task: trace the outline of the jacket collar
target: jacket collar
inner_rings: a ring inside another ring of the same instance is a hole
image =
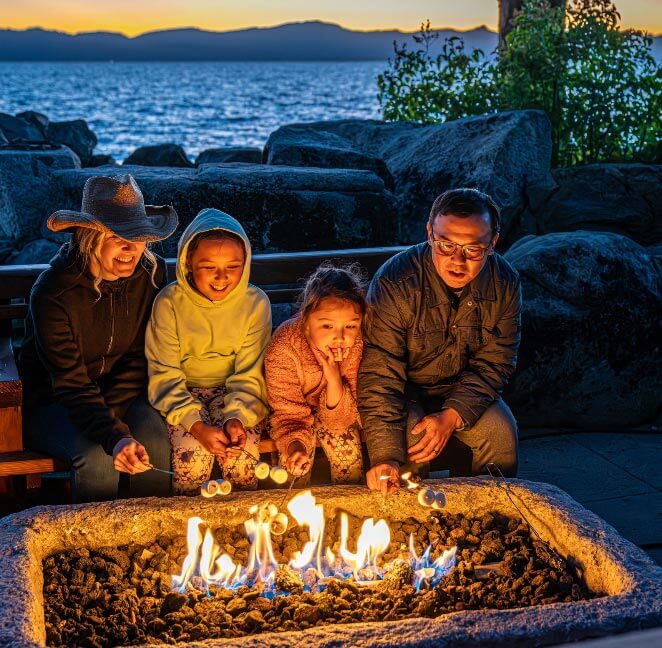
[[[426,248],[423,252],[422,258],[423,270],[427,277],[426,299],[428,307],[432,308],[442,304],[449,303],[450,299],[445,284],[437,272],[432,260],[432,251],[429,245],[425,244]],[[469,283],[469,292],[475,300],[496,301],[496,295],[494,271],[495,260],[492,254],[477,277]]]

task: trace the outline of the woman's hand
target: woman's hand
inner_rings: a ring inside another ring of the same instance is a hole
[[[307,473],[311,467],[311,463],[305,447],[300,441],[292,441],[287,448],[287,455],[282,457],[283,464],[291,475],[298,477]]]
[[[367,485],[369,489],[379,491],[385,495],[392,493],[399,489],[400,485],[400,468],[398,462],[386,462],[377,464],[367,471],[366,478]]]
[[[203,446],[208,452],[215,455],[221,465],[225,461],[230,443],[229,439],[221,428],[216,426],[206,424],[201,421],[198,421],[191,426],[189,431]]]
[[[113,459],[114,467],[117,471],[127,473],[132,475],[141,473],[150,469],[150,462],[148,454],[144,446],[132,438],[127,438],[119,440],[113,449]]]
[[[340,364],[348,355],[350,349],[336,349],[334,353],[327,344],[323,352],[313,347],[313,352],[322,369],[325,378],[327,383],[326,390],[326,406],[330,409],[334,409],[342,397],[343,391],[343,385]]]
[[[246,440],[246,431],[241,421],[235,418],[226,420],[223,427],[224,432],[230,443],[227,449],[227,457],[235,457],[239,455],[241,451],[245,446]]]

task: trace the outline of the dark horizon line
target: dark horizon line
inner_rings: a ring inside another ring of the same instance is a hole
[[[333,59],[123,59],[119,60],[109,59],[27,59],[23,60],[13,59],[4,59],[0,58],[0,63],[105,63],[109,64],[138,63],[342,63],[365,62],[387,62],[382,58],[377,58]]]
[[[128,39],[133,39],[148,35],[167,32],[194,30],[210,34],[228,34],[254,30],[266,30],[295,25],[317,24],[337,27],[343,30],[359,34],[398,32],[404,35],[412,35],[419,32],[420,28],[410,31],[404,31],[400,28],[370,29],[364,30],[354,29],[334,22],[311,19],[312,20],[291,21],[269,26],[251,26],[227,30],[211,30],[201,27],[191,26],[173,27],[153,30],[144,32],[131,36],[119,31],[109,31],[101,29],[94,31],[68,32],[63,30],[38,26],[33,26],[21,29],[9,27],[0,27],[0,31],[24,32],[34,30],[40,30],[46,32],[72,36],[104,34],[121,36]],[[467,33],[483,29],[494,34],[499,33],[484,24],[466,29],[451,27],[431,27],[432,31],[452,31],[460,33]]]

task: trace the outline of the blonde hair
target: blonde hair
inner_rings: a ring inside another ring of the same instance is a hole
[[[84,227],[77,227],[72,238],[72,245],[75,250],[84,268],[92,274],[94,289],[100,299],[101,295],[99,287],[103,279],[101,275],[101,264],[100,255],[102,246],[106,236],[114,234],[90,228]],[[155,256],[147,246],[143,254],[144,260],[151,265],[150,276],[151,281],[154,287],[158,288],[155,280],[155,276],[157,269],[157,261]],[[94,273],[92,267],[92,261],[96,261],[96,265],[99,269],[97,273]]]

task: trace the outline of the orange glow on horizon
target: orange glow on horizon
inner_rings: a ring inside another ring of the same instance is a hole
[[[129,0],[115,0],[112,5],[92,0],[61,0],[57,3],[47,0],[26,0],[3,8],[0,18],[0,29],[22,30],[33,27],[60,31],[71,34],[100,31],[121,33],[131,37],[148,32],[193,27],[209,31],[226,31],[258,27],[271,27],[285,23],[318,20],[338,24],[348,29],[362,31],[398,29],[407,32],[416,32],[421,22],[429,18],[433,25],[465,31],[483,25],[492,30],[497,29],[498,0],[465,0],[459,8],[453,0],[415,0],[406,4],[396,0],[357,3],[352,0],[319,1],[313,5],[306,0],[287,0],[277,3],[265,3],[258,0],[226,0],[222,3],[212,0],[143,0],[139,3]],[[662,4],[656,0],[615,0],[622,17],[621,27],[638,29],[654,34],[662,34]]]

